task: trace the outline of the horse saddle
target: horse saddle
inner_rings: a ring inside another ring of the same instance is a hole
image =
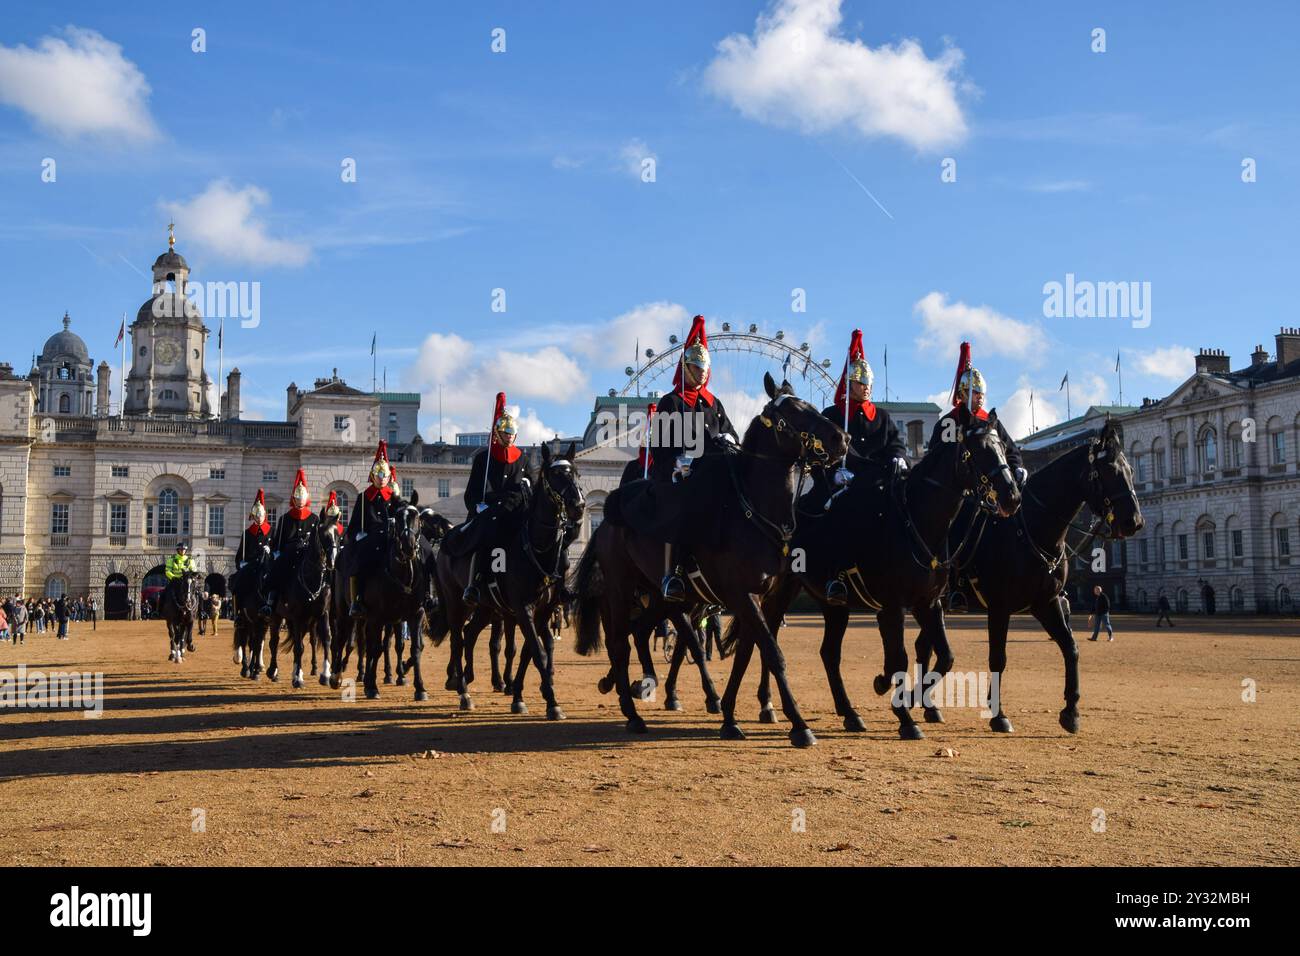
[[[707,456],[696,462],[689,477],[676,483],[641,479],[632,481],[611,492],[605,503],[605,519],[616,526],[625,527],[652,539],[670,543],[717,543],[721,529],[721,517],[726,503],[734,494],[728,470],[728,459],[721,456]]]

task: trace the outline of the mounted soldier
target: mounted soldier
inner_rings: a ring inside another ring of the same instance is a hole
[[[270,554],[271,526],[268,519],[263,489],[259,488],[254,502],[248,514],[249,523],[242,533],[236,556],[236,572],[240,571],[248,564],[261,561],[264,554]]]
[[[404,505],[397,490],[395,472],[388,460],[386,442],[380,439],[375,455],[366,489],[352,510],[347,531],[347,544],[343,550],[348,570],[348,598],[350,602],[349,615],[355,617],[365,617],[365,608],[361,598],[360,579],[363,564],[375,561],[364,562],[362,557],[381,555],[387,540],[390,517],[397,507]]]
[[[962,342],[954,382],[951,400],[952,408],[936,422],[930,438],[930,447],[941,441],[955,441],[960,431],[958,424],[958,411],[960,406],[966,406],[974,418],[983,421],[989,420],[989,414],[985,407],[985,381],[981,373],[972,365],[970,342]],[[1014,475],[1018,487],[1023,488],[1029,474],[1023,466],[1020,450],[999,420],[995,418],[996,430],[1003,445],[1007,463]]]
[[[319,516],[312,511],[310,493],[307,487],[305,472],[300,467],[296,474],[290,500],[290,507],[279,520],[271,544],[274,561],[271,571],[266,600],[261,612],[269,617],[273,613],[277,599],[290,580],[290,575],[297,566],[304,552],[312,543],[319,526]]]
[[[674,377],[674,389],[659,400],[655,412],[658,423],[654,435],[655,453],[650,457],[649,478],[658,485],[681,483],[680,490],[653,496],[662,526],[669,530],[665,544],[664,575],[661,585],[662,597],[671,602],[685,601],[686,591],[676,551],[682,546],[690,546],[694,523],[707,518],[710,502],[709,488],[691,484],[690,477],[697,458],[739,449],[739,440],[721,401],[708,390],[711,371],[704,316],[696,315],[684,344],[681,359]]]
[[[488,447],[480,450],[474,457],[464,497],[468,518],[461,531],[464,536],[459,547],[473,552],[469,569],[468,583],[462,595],[462,601],[472,609],[482,600],[478,584],[483,568],[489,564],[492,549],[500,546],[509,532],[515,530],[528,502],[531,488],[528,465],[515,443],[518,429],[516,420],[506,409],[506,394],[499,391],[496,398]]]
[[[872,402],[874,374],[865,356],[861,330],[853,330],[844,369],[835,394],[834,404],[823,410],[824,415],[844,428],[850,437],[849,448],[840,466],[833,471],[821,471],[817,477],[818,491],[828,506],[837,489],[845,488],[855,477],[866,474],[875,479],[883,475],[902,476],[908,468],[905,444],[888,411]],[[848,591],[842,577],[837,575],[827,581],[825,597],[829,604],[844,605],[848,600]]]
[[[338,531],[341,537],[345,532],[345,529],[341,522],[341,510],[337,500],[337,495],[335,490],[331,490],[324,510],[324,515],[326,519],[333,520],[338,527]]]

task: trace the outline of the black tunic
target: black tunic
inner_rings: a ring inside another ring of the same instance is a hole
[[[236,568],[247,561],[258,560],[263,546],[269,546],[271,536],[270,532],[264,534],[259,527],[255,530],[244,529],[236,555]]]
[[[874,420],[868,420],[860,406],[853,406],[849,420],[850,448],[846,463],[847,468],[857,474],[872,464],[879,466],[887,466],[896,458],[907,459],[905,443],[887,410],[877,405]],[[833,405],[823,410],[824,417],[843,427],[844,411]]]
[[[525,456],[521,453],[513,463],[507,463],[491,456],[489,448],[484,448],[475,454],[464,498],[469,518],[474,516],[480,503],[498,507],[507,512],[519,511],[527,501],[527,492],[524,480],[529,474]],[[484,492],[484,472],[487,468],[487,488]]]
[[[305,518],[296,518],[287,512],[280,518],[273,535],[272,544],[272,551],[282,554],[298,554],[311,544],[312,536],[317,532],[319,525],[319,516],[310,510]]]
[[[997,420],[996,425],[999,436],[1003,443],[1007,463],[1014,473],[1015,469],[1022,467],[1022,460],[1020,450],[1002,424],[1001,420]],[[956,420],[956,412],[954,408],[940,418],[935,425],[930,438],[930,448],[936,447],[938,443],[943,441],[944,424],[945,420]]]
[[[711,406],[700,397],[692,409],[677,391],[663,395],[658,404],[652,426],[652,434],[657,444],[653,447],[650,479],[659,482],[670,482],[677,457],[685,452],[685,421],[688,416],[694,416],[691,420],[692,445],[697,441],[702,430],[704,437],[704,453],[708,454],[717,450],[717,442],[721,435],[728,434],[738,442],[738,436],[728,417],[721,401],[715,396]],[[670,414],[672,418],[660,418]]]
[[[388,528],[388,518],[394,509],[405,504],[395,490],[387,501],[380,493],[368,498],[364,491],[351,511],[347,532],[347,541],[356,541],[359,533],[363,531],[368,535],[386,535]]]

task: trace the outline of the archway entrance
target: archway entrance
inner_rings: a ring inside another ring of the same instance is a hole
[[[142,580],[139,604],[140,615],[142,619],[156,617],[160,598],[167,585],[167,579],[164,565],[158,565],[149,571]]]
[[[103,606],[103,616],[105,620],[121,620],[129,617],[129,583],[127,577],[121,574],[112,574],[106,578],[104,587]]]

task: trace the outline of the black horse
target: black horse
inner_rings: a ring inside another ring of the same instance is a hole
[[[241,666],[240,675],[252,680],[257,680],[263,670],[263,650],[266,642],[268,619],[260,613],[266,594],[266,583],[271,564],[270,549],[259,547],[245,564],[232,575],[229,584],[232,604],[233,661]]]
[[[664,605],[668,612],[668,619],[676,629],[677,639],[673,647],[668,677],[664,684],[664,710],[680,712],[683,708],[676,691],[676,685],[681,665],[689,652],[700,673],[707,713],[721,714],[721,701],[709,672],[703,650],[703,639],[691,623],[701,609],[708,607],[708,602],[699,600],[692,602],[689,611],[681,610],[681,605]],[[637,615],[632,626],[632,641],[642,668],[642,678],[630,685],[634,698],[645,701],[653,700],[653,694],[658,685],[658,677],[651,648],[651,636],[658,623],[650,620],[644,615]],[[617,666],[612,664],[609,672],[598,681],[597,688],[601,694],[607,694],[617,686]]]
[[[581,523],[586,504],[573,460],[577,448],[572,442],[563,458],[553,459],[549,445],[542,445],[542,463],[518,532],[501,545],[505,571],[484,575],[483,601],[471,614],[460,598],[468,579],[469,555],[455,555],[441,548],[435,563],[439,608],[438,619],[431,621],[430,636],[436,645],[450,632],[452,665],[448,681],[459,694],[461,710],[473,709],[468,689],[471,670],[464,659],[466,625],[476,624],[479,630],[490,622],[493,612],[520,627],[524,641],[512,687],[512,714],[528,713],[523,697],[523,679],[528,662],[534,658],[541,677],[541,690],[547,705],[547,719],[558,720],[566,717],[553,692],[553,640],[547,621],[561,594],[565,571],[567,547]]]
[[[795,396],[787,381],[778,388],[769,373],[763,381],[769,401],[747,429],[738,453],[703,457],[686,485],[695,494],[718,493],[708,501],[710,527],[690,549],[699,577],[691,575],[697,589],[706,588],[735,615],[750,647],[755,643],[776,678],[785,714],[792,724],[790,739],[796,747],[812,746],[816,739],[801,715],[787,682],[782,654],[758,603],[788,565],[788,547],[793,531],[797,481],[809,466],[820,466],[844,456],[848,442],[844,431],[809,404]],[[588,655],[599,647],[603,627],[610,661],[614,666],[621,710],[631,733],[646,732],[645,720],[637,713],[627,670],[630,653],[628,635],[634,628],[633,613],[650,628],[672,612],[660,598],[659,580],[663,570],[664,542],[620,524],[620,495],[635,488],[631,485],[612,493],[606,504],[606,518],[593,536],[575,574],[577,651]],[[729,686],[730,700],[723,698],[722,739],[743,738],[734,721],[735,690]]]
[[[198,592],[196,582],[199,576],[199,571],[186,571],[179,577],[169,581],[159,601],[159,612],[166,624],[169,638],[169,661],[183,663],[185,649],[193,650],[192,632],[198,609]]]
[[[1070,733],[1078,732],[1078,650],[1070,626],[1064,591],[1071,554],[1065,545],[1068,532],[1073,528],[1086,533],[1075,552],[1085,547],[1100,533],[1119,540],[1137,533],[1144,525],[1133,483],[1132,471],[1124,455],[1122,428],[1108,418],[1100,431],[1083,444],[1063,454],[1031,476],[1023,490],[1023,506],[1013,519],[986,519],[980,514],[971,520],[987,524],[977,529],[977,544],[958,572],[958,587],[966,593],[971,607],[976,600],[988,610],[991,730],[1010,733],[1013,729],[1001,706],[1002,677],[1006,666],[1006,647],[1010,615],[1029,610],[1061,650],[1065,666],[1064,708],[1059,714],[1060,725]],[[924,634],[916,642],[916,656],[925,671],[932,649]],[[1090,529],[1075,524],[1083,504],[1087,504],[1096,520]],[[943,719],[937,707],[927,708],[927,720]],[[958,521],[953,532],[955,537],[964,522]]]
[[[1017,511],[1022,497],[1008,468],[994,410],[984,421],[959,408],[957,440],[936,443],[904,478],[860,476],[825,510],[817,499],[815,516],[802,517],[793,542],[791,569],[763,603],[768,624],[774,631],[802,587],[819,603],[825,623],[821,654],[836,709],[848,731],[863,731],[866,726],[846,692],[840,668],[842,644],[852,608],[827,604],[824,598],[827,580],[845,571],[853,606],[875,611],[884,649],[884,671],[873,680],[878,695],[892,688],[891,708],[898,720],[901,739],[921,739],[925,734],[912,718],[904,691],[908,667],[903,619],[908,608],[937,657],[935,672],[926,675],[922,691],[949,671],[953,662],[940,602],[951,564],[960,554],[944,556],[949,530],[968,494],[985,507],[1009,515]],[[748,660],[744,639],[732,626],[719,646],[727,654],[740,638],[727,692],[733,701]],[[771,711],[765,673],[759,691],[761,715]]]
[[[294,567],[288,572],[289,583],[278,596],[271,618],[271,662],[266,674],[269,680],[278,681],[278,658],[281,622],[287,624],[287,634],[293,654],[292,687],[299,689],[305,686],[302,663],[305,641],[312,641],[314,657],[317,641],[322,645],[325,664],[319,678],[322,687],[329,684],[331,629],[330,624],[331,582],[334,575],[342,534],[339,524],[328,517],[322,507],[316,530]]]
[[[364,654],[364,687],[366,698],[379,698],[376,670],[384,649],[386,625],[400,628],[401,622],[415,620],[417,633],[428,595],[428,581],[422,559],[420,511],[415,498],[409,503],[401,502],[390,512],[383,550],[364,572],[361,588],[366,614],[360,621],[349,615],[346,581],[349,562],[340,562],[335,568],[334,601],[338,632],[331,646],[332,672],[329,683],[334,687],[340,686],[349,653],[355,646],[359,655]],[[420,676],[418,650],[415,656],[416,700],[427,699]]]

